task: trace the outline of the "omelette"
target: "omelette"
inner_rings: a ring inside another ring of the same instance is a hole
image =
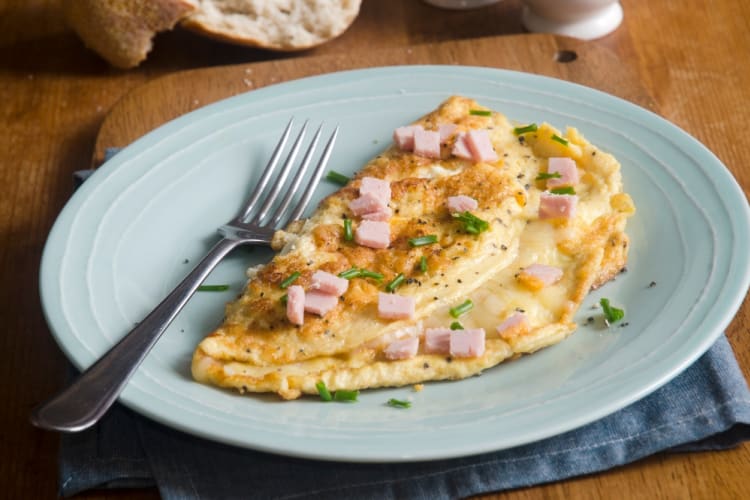
[[[623,189],[619,162],[590,143],[573,127],[562,132],[547,124],[518,124],[468,98],[453,96],[418,121],[395,129],[394,144],[367,164],[341,189],[325,199],[309,219],[295,222],[275,235],[273,245],[278,252],[269,263],[248,269],[248,283],[243,293],[226,307],[224,322],[196,346],[191,369],[195,380],[244,392],[274,392],[286,400],[317,393],[321,381],[330,391],[402,386],[437,380],[464,379],[505,361],[559,342],[577,329],[573,317],[588,292],[615,277],[626,265],[629,241],[624,231],[627,219],[636,211],[633,203]]]

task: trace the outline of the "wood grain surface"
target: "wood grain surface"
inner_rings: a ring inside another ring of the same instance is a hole
[[[337,68],[423,61],[452,62],[461,50],[459,63],[521,68],[586,83],[648,106],[706,144],[732,171],[747,196],[750,191],[750,164],[746,159],[750,145],[750,3],[746,0],[622,0],[625,22],[615,33],[588,43],[536,37],[523,47],[497,53],[494,38],[522,34],[519,0],[505,0],[475,11],[455,12],[432,8],[417,0],[364,0],[360,16],[343,36],[319,48],[294,56],[226,45],[179,30],[157,36],[150,58],[134,71],[113,70],[82,44],[61,19],[59,0],[0,0],[0,176],[3,192],[0,198],[0,271],[5,286],[0,287],[0,313],[5,329],[0,346],[6,357],[0,368],[0,429],[0,498],[50,498],[56,496],[58,436],[32,428],[27,420],[31,408],[61,387],[65,362],[44,321],[37,288],[39,260],[48,231],[72,191],[71,172],[86,165],[112,137],[124,141],[195,104],[188,91],[180,107],[146,109],[138,120],[123,124],[117,110],[128,106],[128,100],[146,99],[154,87],[138,87],[163,76],[162,86],[181,71],[235,65],[217,71],[257,70],[253,87],[279,81],[273,70],[287,63],[285,79],[304,69],[322,73]],[[726,452],[662,454],[607,472],[541,486],[486,496],[492,498],[749,498],[750,444]],[[726,331],[746,377],[750,374],[750,310],[747,299]],[[156,490],[90,491],[81,498],[157,498]],[[578,64],[559,65],[548,60],[558,48],[571,48],[583,55]],[[205,101],[250,88],[238,78],[212,96],[201,94]],[[614,69],[600,65],[602,57],[615,57],[620,64]],[[311,60],[304,68],[296,69],[295,56]],[[470,49],[460,49],[466,40]]]

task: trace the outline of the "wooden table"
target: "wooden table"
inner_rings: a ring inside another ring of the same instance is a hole
[[[0,115],[4,133],[0,134],[0,176],[4,190],[0,202],[0,269],[4,287],[0,287],[0,317],[6,326],[0,345],[7,358],[0,368],[0,400],[5,401],[0,416],[0,496],[11,498],[47,498],[55,496],[58,436],[32,428],[27,420],[31,408],[60,388],[66,361],[48,332],[38,299],[38,265],[48,230],[72,191],[71,172],[91,163],[92,155],[99,154],[108,134],[125,126],[116,119],[109,120],[97,145],[97,135],[107,114],[117,117],[115,102],[147,81],[153,87],[156,78],[183,70],[287,59],[291,56],[220,44],[179,30],[159,36],[148,62],[129,72],[111,69],[82,45],[61,19],[58,0],[0,0]],[[598,41],[569,43],[583,51],[609,51],[626,64],[623,75],[637,84],[619,87],[625,97],[652,108],[708,145],[731,170],[747,195],[750,185],[750,167],[745,156],[750,148],[750,4],[745,0],[694,0],[647,2],[640,0],[622,0],[626,20],[616,32]],[[378,64],[400,49],[407,53],[431,50],[422,43],[449,42],[486,37],[476,43],[492,43],[492,37],[522,33],[519,1],[506,0],[487,8],[459,13],[435,9],[415,0],[366,0],[355,24],[340,38],[296,57],[349,57],[363,66]],[[725,452],[659,455],[612,471],[543,486],[488,496],[492,498],[518,498],[544,496],[553,498],[644,497],[743,497],[750,489],[750,444]],[[727,332],[746,377],[750,374],[750,338],[744,334],[750,325],[750,308],[746,300]],[[156,498],[156,490],[117,492],[98,491],[85,494],[84,498]],[[122,101],[120,108],[139,95],[137,91]],[[596,78],[596,66],[588,77]]]

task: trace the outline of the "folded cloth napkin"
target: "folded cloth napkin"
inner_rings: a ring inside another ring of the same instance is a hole
[[[80,433],[63,435],[60,458],[60,494],[67,497],[92,488],[128,488],[156,486],[164,499],[248,498],[277,499],[406,498],[450,499],[545,483],[604,470],[635,461],[661,451],[693,451],[726,449],[750,439],[750,392],[727,339],[723,335],[699,360],[669,383],[645,398],[605,418],[575,430],[541,441],[501,451],[456,459],[413,463],[389,464],[335,463],[291,458],[227,446],[184,434],[151,421],[117,405],[95,427]],[[85,180],[85,174],[78,174],[78,180]]]

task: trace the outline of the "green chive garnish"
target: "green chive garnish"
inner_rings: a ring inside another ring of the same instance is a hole
[[[344,219],[344,240],[348,241],[352,241],[354,238],[352,227],[352,220],[347,218],[348,219]]]
[[[354,390],[356,391],[343,390],[339,390],[335,392],[333,397],[334,401],[347,402],[356,402],[360,391]]]
[[[285,289],[288,287],[298,279],[301,274],[300,272],[295,272],[291,274],[291,275],[281,282],[280,287],[281,289]]]
[[[438,239],[437,235],[427,235],[422,237],[412,238],[408,240],[409,244],[413,247],[425,246],[426,245],[436,243]]]
[[[329,171],[326,176],[326,180],[342,185],[346,185],[350,180],[350,178],[340,173],[333,171]]]
[[[552,189],[551,188],[550,193],[560,195],[576,195],[575,191],[573,187],[567,186],[569,187],[563,187]]]
[[[553,134],[551,138],[552,140],[557,142],[568,147],[569,141],[555,134]]]
[[[229,285],[202,285],[197,288],[197,291],[225,291],[229,289]]]
[[[353,267],[353,268],[349,269],[338,274],[338,278],[339,277],[347,279],[350,279],[361,276],[361,272],[362,271],[357,268]]]
[[[473,302],[468,298],[466,301],[458,306],[452,308],[448,311],[452,317],[457,318],[464,314],[473,308],[474,306]]]
[[[359,271],[360,273],[360,277],[366,278],[370,278],[374,279],[378,281],[382,281],[384,277],[382,274],[364,269],[360,269]]]
[[[488,110],[470,109],[469,112],[470,115],[483,116],[491,116],[492,112],[492,111]]]
[[[282,305],[286,306],[286,305],[288,301],[288,296],[289,295],[285,294],[284,295],[280,297],[280,301]]]
[[[316,383],[316,388],[321,399],[327,402],[332,401],[333,397],[322,380]]]
[[[455,321],[450,324],[450,329],[453,330],[462,330],[464,329],[463,325],[459,322],[457,321]]]
[[[427,272],[428,268],[427,259],[425,256],[421,256],[419,266],[420,270],[424,273]]]
[[[407,409],[411,407],[411,402],[404,400],[400,400],[393,398],[392,398],[388,400],[387,405],[393,407],[398,408]]]
[[[617,322],[624,318],[625,313],[623,309],[616,308],[610,305],[609,299],[603,298],[600,300],[600,304],[603,310],[607,323],[610,324]]]
[[[454,218],[458,219],[460,221],[464,224],[464,229],[469,233],[474,234],[478,234],[489,229],[489,223],[475,216],[468,211],[466,211],[462,213],[456,213],[452,214]]]
[[[389,283],[386,285],[386,289],[389,293],[393,293],[398,286],[400,286],[405,279],[404,274],[400,273]]]
[[[560,178],[562,177],[560,173],[558,172],[549,172],[545,173],[541,173],[534,179],[538,181],[556,178]]]
[[[514,128],[514,134],[516,135],[520,135],[525,133],[537,131],[537,124],[533,123],[526,126]]]

